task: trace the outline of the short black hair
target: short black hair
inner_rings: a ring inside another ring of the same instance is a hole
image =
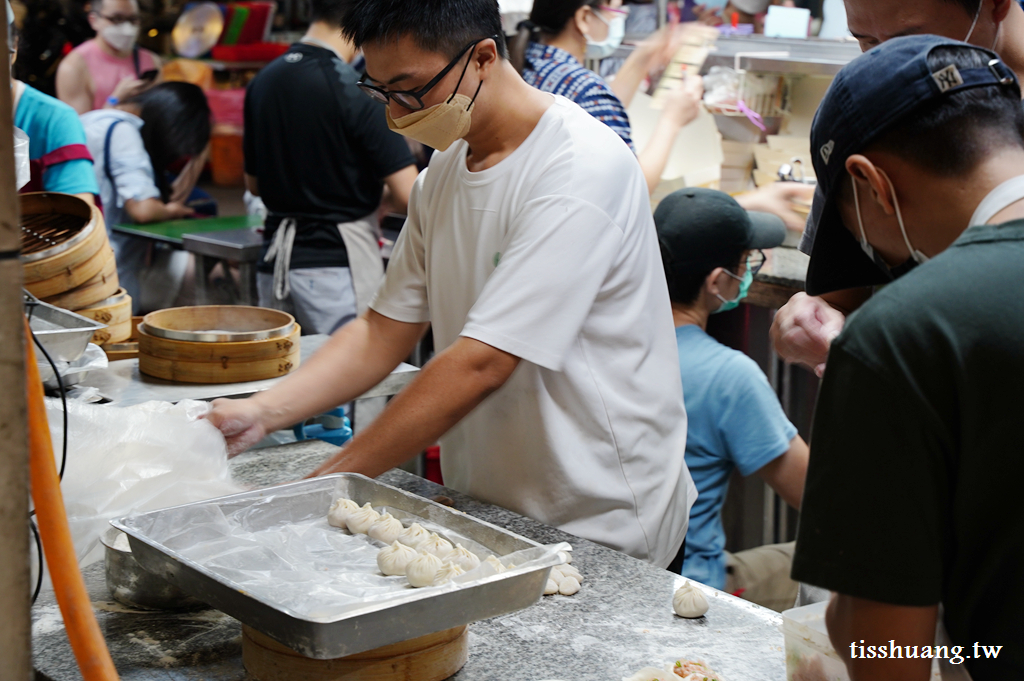
[[[359,48],[366,43],[395,41],[408,34],[421,49],[443,54],[453,59],[473,40],[492,38],[496,41],[499,55],[503,58],[508,58],[499,8],[497,0],[350,0],[342,24],[343,33]]]
[[[739,267],[747,248],[740,249],[735,256],[711,268],[702,268],[701,270],[685,269],[680,270],[673,266],[671,255],[666,248],[662,247],[661,252],[671,302],[681,305],[690,306],[696,302],[707,278],[718,267],[723,267],[735,273]]]
[[[1011,146],[1024,147],[1024,111],[1020,99],[1020,89],[1011,85],[969,88],[931,101],[906,115],[903,121],[887,131],[869,145],[868,149],[884,150],[939,176],[951,177],[969,173],[995,149]],[[928,55],[929,70],[934,72],[953,64],[960,70],[987,67],[990,57],[986,51],[965,47],[938,47]]]
[[[164,201],[169,201],[170,189],[166,176],[169,167],[182,158],[198,155],[210,141],[211,131],[211,113],[206,96],[198,86],[183,82],[166,82],[154,86],[124,101],[123,104],[132,104],[139,107],[139,117],[145,122],[140,132],[154,171],[154,178]]]
[[[310,0],[310,18],[311,22],[323,22],[333,27],[340,28],[343,24],[344,16],[350,0]]]

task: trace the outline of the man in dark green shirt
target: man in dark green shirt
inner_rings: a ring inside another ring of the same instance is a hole
[[[860,249],[894,280],[850,318],[832,347],[818,404],[792,577],[836,592],[826,614],[830,637],[855,681],[926,681],[934,657],[947,667],[966,667],[975,681],[1024,679],[1024,509],[1017,486],[1024,477],[1024,446],[1018,425],[1024,374],[1024,299],[1020,294],[1024,257],[1024,117],[1017,78],[992,52],[929,35],[890,40],[853,61],[837,77],[816,114],[811,140],[817,177],[827,197],[815,246],[818,268],[847,260]]]

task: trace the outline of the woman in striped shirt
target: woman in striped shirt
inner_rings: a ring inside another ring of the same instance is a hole
[[[609,126],[633,149],[630,125],[626,109],[647,71],[647,64],[666,48],[656,40],[643,43],[636,48],[611,85],[581,64],[586,57],[600,58],[613,51],[621,39],[625,13],[619,0],[535,0],[529,21],[523,22],[511,48],[513,62],[527,83],[543,91],[566,97]],[[687,79],[666,98],[660,119],[648,144],[637,154],[651,193],[658,184],[678,132],[698,115],[703,93],[703,85],[699,76]]]

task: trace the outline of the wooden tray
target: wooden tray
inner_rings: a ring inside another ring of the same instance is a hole
[[[56,306],[75,311],[97,304],[116,294],[120,287],[113,250],[109,249],[109,258],[99,273],[81,285],[64,293],[49,297],[44,301]]]
[[[468,627],[464,625],[407,641],[341,658],[319,660],[305,657],[246,625],[242,626],[242,646],[243,664],[250,675],[257,681],[410,681],[440,681],[453,675],[464,666],[468,658]]]

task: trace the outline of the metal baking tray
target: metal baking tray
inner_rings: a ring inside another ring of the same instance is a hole
[[[356,474],[342,473],[126,517],[110,523],[127,534],[135,558],[142,567],[170,582],[190,594],[309,658],[328,659],[350,655],[526,608],[541,598],[551,568],[563,560],[554,554],[530,567],[525,566],[466,584],[455,590],[412,589],[386,601],[371,602],[348,614],[327,621],[300,616],[246,592],[236,584],[147,536],[142,529],[154,521],[187,523],[212,509],[227,513],[245,509],[276,495],[288,495],[282,504],[267,512],[267,525],[290,520],[298,522],[318,514],[324,517],[339,485],[348,486],[344,493],[358,503],[404,511],[467,537],[500,556],[542,545],[503,529],[418,496]]]

